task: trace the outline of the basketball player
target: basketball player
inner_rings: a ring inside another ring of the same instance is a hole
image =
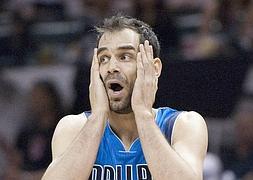
[[[174,180],[202,180],[202,166],[207,147],[207,129],[203,118],[196,112],[177,111],[168,107],[163,107],[156,109],[152,108],[155,98],[158,80],[162,68],[162,64],[159,58],[159,44],[156,36],[148,25],[136,19],[119,16],[115,16],[105,20],[103,26],[98,29],[98,48],[94,48],[94,54],[91,68],[90,93],[91,112],[87,112],[77,115],[70,115],[63,118],[59,123],[55,131],[52,142],[53,160],[43,176],[44,180],[67,180],[76,179],[85,180],[89,179],[96,180],[138,180],[150,179],[163,180],[167,179]]]

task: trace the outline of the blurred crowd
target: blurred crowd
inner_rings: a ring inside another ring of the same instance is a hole
[[[0,53],[1,65],[6,66],[15,66],[35,64],[68,63],[72,64],[78,62],[90,61],[90,50],[95,46],[94,41],[93,27],[103,18],[114,14],[119,13],[136,17],[150,24],[158,35],[161,42],[162,50],[162,57],[172,61],[176,59],[201,59],[220,55],[229,56],[242,52],[251,53],[252,49],[253,34],[252,30],[253,22],[253,3],[249,0],[223,0],[219,1],[213,0],[141,0],[137,1],[131,0],[74,0],[70,1],[64,0],[1,0],[0,7],[0,38],[1,42]]]
[[[93,49],[96,45],[96,35],[93,27],[104,18],[118,13],[135,17],[150,24],[158,36],[161,43],[161,59],[166,62],[205,61],[216,59],[235,59],[236,64],[245,63],[248,67],[252,66],[253,48],[253,0],[247,0],[117,0],[0,0],[0,127],[0,175],[0,179],[8,180],[39,179],[51,160],[51,140],[54,129],[61,117],[70,113],[79,113],[89,108],[88,90],[89,78],[89,68]],[[216,152],[209,149],[204,168],[204,180],[232,180],[241,179],[246,180],[253,179],[253,130],[253,95],[241,93],[234,111],[228,116],[232,130],[229,142],[223,142]],[[63,101],[61,92],[51,79],[37,78],[30,86],[24,95],[6,77],[5,70],[30,67],[44,67],[66,65],[74,68],[74,77],[71,85],[75,92],[70,104]]]

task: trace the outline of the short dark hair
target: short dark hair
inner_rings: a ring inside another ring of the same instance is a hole
[[[160,45],[157,37],[150,26],[142,21],[136,19],[128,16],[117,15],[109,18],[106,18],[103,22],[101,26],[96,27],[96,31],[98,32],[97,45],[99,41],[104,33],[108,31],[110,32],[123,30],[123,29],[127,28],[132,30],[140,34],[140,44],[143,44],[145,40],[148,40],[151,45],[152,45],[154,53],[154,57],[159,57],[160,53]]]

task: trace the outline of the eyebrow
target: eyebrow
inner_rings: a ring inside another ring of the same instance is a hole
[[[130,45],[122,45],[124,46],[120,46],[116,49],[121,50],[136,50],[134,46]],[[108,50],[108,48],[106,47],[100,47],[99,49],[98,47],[97,54],[98,54],[102,52],[103,51]]]
[[[116,49],[123,50],[137,50],[131,45],[126,45],[122,46],[120,46]]]
[[[99,49],[98,47],[97,54],[97,55],[101,52],[109,49],[105,47],[100,47]]]

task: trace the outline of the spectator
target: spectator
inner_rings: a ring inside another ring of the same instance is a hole
[[[250,177],[253,178],[252,174],[253,172],[253,130],[252,132],[253,126],[253,100],[251,99],[244,99],[237,110],[235,116],[235,140],[233,145],[225,147],[222,147],[221,154],[225,169],[231,170],[236,176],[237,178],[246,179]]]
[[[221,180],[223,168],[222,165],[220,158],[215,154],[210,152],[208,152],[205,159],[204,163],[203,172],[203,179],[206,180]]]
[[[72,106],[72,110],[71,110],[73,114],[78,114],[82,112],[86,109],[88,109],[90,108],[89,99],[89,88],[87,84],[89,83],[89,64],[86,64],[78,63],[76,67],[76,71],[75,75],[74,84],[73,82],[75,94],[74,102]]]
[[[4,172],[0,174],[0,178],[6,180],[23,180],[23,174],[20,168],[21,158],[20,159],[20,154],[15,150],[11,144],[7,142],[5,138],[1,135],[0,136],[0,150],[4,152],[5,156],[6,166],[2,169],[4,169]]]
[[[24,103],[22,95],[17,89],[17,87],[12,82],[8,80],[4,72],[0,66],[0,85],[1,83],[0,90],[0,136],[0,179],[2,179],[1,176],[3,173],[4,169],[6,169],[8,164],[9,158],[11,156],[7,155],[9,147],[13,147],[13,146],[15,139],[14,137],[16,136],[24,115]]]
[[[54,130],[58,121],[61,117],[63,115],[63,111],[59,95],[53,84],[49,82],[45,81],[40,81],[35,84],[30,92],[30,96],[28,100],[30,104],[28,114],[29,112],[28,120],[21,129],[17,137],[16,147],[20,153],[22,158],[21,166],[22,170],[30,172],[32,174],[38,174],[42,175],[43,171],[49,164],[51,160],[51,139]]]
[[[178,29],[176,26],[174,21],[172,20],[173,18],[172,14],[170,10],[166,5],[164,1],[158,0],[160,1],[152,0],[142,0],[140,1],[135,1],[136,12],[136,16],[140,19],[150,24],[154,30],[155,33],[157,33],[159,40],[161,44],[161,58],[163,59],[170,60],[173,55],[177,54],[178,42],[179,38],[178,35]]]

